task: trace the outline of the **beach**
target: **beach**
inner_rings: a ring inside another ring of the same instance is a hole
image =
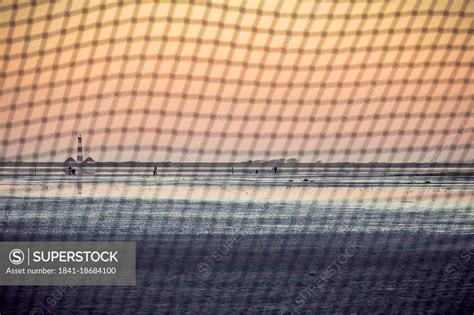
[[[472,174],[411,176],[398,173],[321,174],[304,172],[289,174],[232,175],[225,173],[176,173],[157,176],[64,176],[60,175],[6,176],[0,178],[2,220],[1,239],[8,241],[137,241],[137,274],[136,287],[68,286],[58,294],[58,287],[0,287],[4,314],[33,311],[37,314],[79,312],[140,314],[159,313],[262,313],[266,314],[401,313],[430,314],[448,313],[471,314],[474,307],[473,287],[474,235],[473,189]]]

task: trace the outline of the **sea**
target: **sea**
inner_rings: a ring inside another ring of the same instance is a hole
[[[235,170],[158,170],[158,175],[130,170],[104,171],[68,177],[61,172],[15,172],[4,170],[0,172],[0,240],[8,241],[136,241],[136,286],[127,286],[57,286],[0,286],[0,314],[80,314],[84,313],[131,314],[463,314],[474,313],[474,173],[472,168],[454,169],[364,169],[350,170],[330,169],[271,170]]]

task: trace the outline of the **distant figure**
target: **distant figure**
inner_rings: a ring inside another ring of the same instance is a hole
[[[277,167],[276,166],[272,169],[274,170],[274,174],[277,174]]]
[[[76,175],[76,173],[75,169],[74,169],[70,166],[69,165],[67,174],[70,175]]]
[[[76,175],[76,173],[75,169],[73,169],[70,165],[68,168],[67,174],[70,175]]]
[[[153,171],[153,175],[156,176],[158,171],[157,170],[157,166],[155,166]]]
[[[234,167],[232,167],[232,171],[231,169],[232,174],[234,174]]]
[[[256,170],[255,173],[258,174],[258,170]]]

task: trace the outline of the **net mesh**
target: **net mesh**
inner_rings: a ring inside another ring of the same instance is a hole
[[[2,5],[2,105],[3,159],[62,161],[74,146],[73,133],[89,134],[88,147],[101,160],[141,160],[226,161],[245,158],[294,157],[307,162],[322,161],[376,162],[381,161],[464,161],[470,143],[467,131],[473,95],[468,92],[473,63],[469,49],[472,28],[472,5],[467,1],[392,3],[265,2],[233,3],[196,2],[192,4],[177,2],[132,4],[127,2],[112,4],[73,1],[46,3],[18,3]],[[428,156],[449,134],[459,133],[459,138],[444,145],[450,148],[435,158]]]
[[[99,287],[89,290],[73,288],[55,305],[44,305],[56,288],[1,288],[5,311],[48,310],[183,312],[231,310],[239,312],[300,312],[395,311],[404,306],[412,310],[472,310],[472,296],[462,280],[448,282],[442,270],[459,252],[441,256],[444,241],[460,251],[471,241],[472,229],[461,224],[471,221],[472,135],[473,1],[227,1],[128,1],[108,2],[73,0],[0,2],[0,158],[2,163],[4,240],[139,240],[137,287],[115,289]],[[431,219],[437,210],[447,217],[430,222],[450,236],[438,232],[420,238],[436,248],[428,254],[381,259],[399,276],[378,279],[375,265],[369,275],[354,276],[366,260],[349,259],[334,276],[327,277],[309,299],[295,299],[343,253],[348,254],[353,239],[355,254],[404,247],[404,242],[413,243],[413,234],[424,232],[423,219]],[[437,267],[425,267],[434,274],[441,267],[441,273],[431,288],[440,295],[430,300],[421,286],[409,286],[421,300],[405,300],[400,292],[395,293],[397,304],[361,304],[355,293],[341,293],[347,286],[357,291],[345,275],[352,273],[357,288],[368,292],[378,285],[398,288],[407,283],[402,271],[403,262],[415,267],[435,258],[441,254]],[[409,231],[381,245],[373,233],[384,233],[384,228],[374,225],[356,233],[357,222],[374,220],[393,226],[405,226]],[[327,209],[342,209],[355,199],[355,208],[383,200],[384,213],[368,211],[364,217],[351,211],[314,213],[322,199],[328,201]],[[63,172],[68,165],[87,175],[76,181],[42,186],[38,183]],[[428,201],[426,217],[403,205],[400,213],[389,212],[396,201]],[[364,179],[364,189],[360,188],[360,178],[343,179],[347,172],[394,179],[381,184]],[[421,191],[406,183],[430,184],[434,173],[442,177],[438,189]],[[77,135],[83,135],[84,158],[93,157],[91,164],[77,164]],[[223,256],[224,266],[212,255],[232,235],[232,250]],[[399,168],[412,167],[419,176],[402,183]],[[391,188],[367,190],[371,184]],[[337,234],[340,224],[350,232]],[[156,165],[160,179],[151,176]],[[474,275],[462,268],[467,280]],[[456,202],[468,202],[450,211]],[[275,180],[276,175],[288,175],[283,180]],[[445,188],[458,183],[454,191]]]

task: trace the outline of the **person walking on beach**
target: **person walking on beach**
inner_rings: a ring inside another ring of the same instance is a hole
[[[277,175],[277,169],[276,165],[273,169],[275,175],[276,173]]]
[[[157,174],[157,166],[155,166],[153,171],[153,175],[156,176]]]

